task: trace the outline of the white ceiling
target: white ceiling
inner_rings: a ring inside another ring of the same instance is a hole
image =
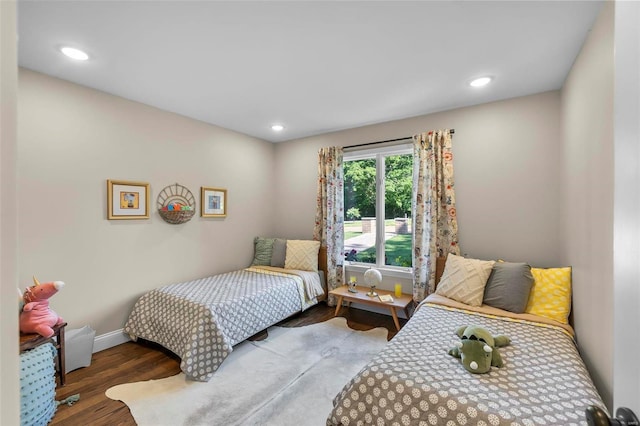
[[[414,1],[230,2],[208,1],[18,1],[19,64],[24,67],[273,142],[289,140],[317,134],[556,89],[560,88],[600,9],[602,1]],[[85,50],[92,58],[87,62],[75,62],[61,55],[57,49],[65,44]],[[480,90],[467,86],[472,77],[492,75],[495,82]],[[287,126],[282,133],[274,133],[269,126],[276,121]]]

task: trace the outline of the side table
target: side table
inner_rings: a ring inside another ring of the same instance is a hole
[[[408,306],[412,303],[413,299],[411,295],[404,294],[400,297],[396,297],[393,291],[380,290],[376,288],[377,295],[391,295],[393,298],[393,302],[383,302],[377,297],[366,296],[370,288],[358,286],[356,287],[357,293],[352,293],[348,291],[348,286],[344,285],[328,292],[338,298],[334,316],[337,316],[342,306],[343,299],[347,301],[350,306],[351,302],[361,303],[376,306],[389,308],[393,318],[394,323],[397,329],[400,330],[400,326],[397,314],[397,309],[403,309],[408,320],[409,317]]]
[[[57,350],[57,358],[56,369],[58,374],[60,386],[64,386],[66,377],[65,368],[65,337],[64,333],[67,323],[65,322],[53,327],[54,335],[50,338],[46,338],[38,334],[26,334],[20,333],[20,353],[34,348],[45,343],[52,342]]]

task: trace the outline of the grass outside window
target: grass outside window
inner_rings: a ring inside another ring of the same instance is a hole
[[[412,267],[412,258],[411,254],[412,248],[412,235],[408,234],[404,235],[397,235],[385,241],[385,246],[386,264],[394,266],[408,267]],[[376,257],[376,248],[372,247],[357,253],[356,257],[358,262],[375,263]]]

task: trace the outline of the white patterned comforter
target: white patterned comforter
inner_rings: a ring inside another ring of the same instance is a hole
[[[187,377],[200,381],[208,381],[236,344],[280,321],[317,303],[317,298],[306,296],[324,293],[317,273],[299,274],[294,275],[250,268],[192,281],[165,286],[151,291],[137,301],[123,330],[134,339],[141,338],[158,343],[181,357],[181,369]]]
[[[584,410],[589,405],[596,405],[606,410],[579,355],[573,340],[566,332],[557,327],[496,317],[423,303],[411,319],[380,353],[353,378],[334,399],[334,408],[328,416],[327,425],[511,425],[565,425],[586,424]],[[502,368],[493,367],[488,374],[470,374],[457,359],[446,353],[459,339],[454,333],[460,326],[472,324],[483,326],[494,334],[505,334],[513,340],[510,345],[499,349],[505,364]]]

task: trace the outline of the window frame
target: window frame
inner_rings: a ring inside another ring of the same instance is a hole
[[[344,151],[343,158],[343,162],[371,159],[376,159],[376,264],[349,261],[345,260],[344,264],[346,271],[363,272],[373,267],[385,272],[385,275],[401,278],[409,278],[413,273],[413,267],[404,267],[384,264],[385,254],[385,243],[384,239],[385,231],[385,225],[384,214],[381,221],[378,216],[385,211],[385,161],[386,157],[396,155],[413,155],[413,147],[411,143],[396,145],[349,151]],[[412,235],[412,247],[413,245],[413,233]]]

